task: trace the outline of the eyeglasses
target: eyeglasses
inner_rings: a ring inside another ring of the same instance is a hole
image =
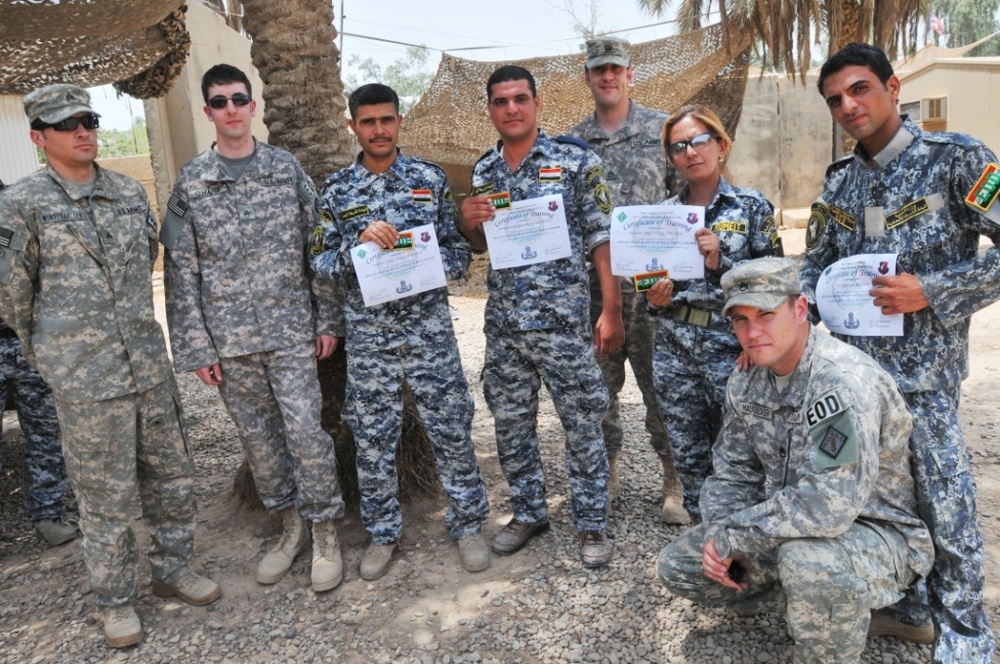
[[[669,156],[674,157],[686,152],[689,146],[699,151],[704,149],[714,140],[719,137],[712,133],[703,133],[686,140],[673,143],[666,148],[666,151]]]
[[[99,116],[92,113],[79,117],[70,117],[55,123],[37,123],[39,129],[51,128],[60,132],[69,132],[76,131],[78,127],[81,123],[86,130],[94,130],[99,128]]]
[[[250,96],[244,93],[236,93],[229,97],[221,95],[214,96],[207,101],[210,108],[218,110],[226,108],[230,99],[235,107],[242,107],[248,105],[253,100]]]

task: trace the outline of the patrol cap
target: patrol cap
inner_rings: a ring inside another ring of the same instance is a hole
[[[615,37],[606,37],[598,39],[594,39],[586,41],[587,53],[585,67],[589,69],[606,64],[616,64],[627,68],[631,65],[628,50],[630,43],[624,39]]]
[[[726,301],[722,312],[725,317],[734,306],[748,306],[767,312],[773,311],[780,307],[789,296],[798,295],[802,293],[797,264],[790,258],[767,257],[747,261],[728,271],[721,277],[721,284]]]
[[[82,112],[97,114],[90,105],[90,95],[86,90],[78,86],[69,84],[55,84],[40,88],[24,96],[22,101],[25,112],[31,122],[38,120],[47,124],[54,124]]]

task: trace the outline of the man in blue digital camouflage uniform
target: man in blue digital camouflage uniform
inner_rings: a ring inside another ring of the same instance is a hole
[[[809,301],[802,295],[795,261],[782,258],[762,258],[741,263],[721,277],[725,305],[722,314],[731,318],[733,330],[753,367],[733,374],[727,385],[723,428],[713,448],[714,473],[702,485],[700,505],[704,521],[665,547],[657,559],[657,574],[670,591],[700,604],[731,608],[740,615],[768,612],[784,612],[793,647],[793,664],[856,664],[863,651],[872,609],[895,603],[909,585],[930,569],[934,551],[926,525],[918,518],[908,441],[911,423],[902,394],[890,375],[870,357],[808,324]]]
[[[814,204],[807,232],[807,254],[802,270],[803,286],[811,298],[821,271],[841,258],[864,253],[898,253],[897,275],[876,277],[871,295],[884,314],[904,314],[904,335],[899,337],[852,336],[845,339],[875,358],[898,381],[913,415],[914,427],[910,440],[920,514],[932,532],[936,553],[934,567],[926,582],[927,595],[912,591],[902,602],[873,616],[871,635],[888,634],[933,645],[934,663],[987,664],[996,646],[983,606],[983,542],[977,526],[976,489],[958,418],[961,382],[968,370],[968,333],[971,314],[1000,298],[1000,255],[995,246],[978,254],[980,235],[1000,240],[1000,205],[996,204],[999,180],[995,155],[979,141],[962,134],[926,133],[896,110],[901,85],[884,53],[866,44],[851,44],[830,58],[823,66],[818,85],[834,119],[858,142],[854,153],[830,165],[822,197]]]
[[[359,244],[371,241],[386,251],[396,248],[401,232],[428,225],[433,226],[447,278],[464,277],[470,262],[470,248],[456,229],[452,193],[443,170],[435,164],[402,154],[396,147],[401,122],[398,95],[388,86],[375,83],[359,87],[349,97],[350,124],[363,150],[354,164],[331,175],[323,186],[319,207],[321,225],[314,234],[313,263],[319,275],[337,280],[343,286],[347,332],[348,382],[343,412],[355,438],[362,520],[372,539],[361,563],[360,575],[370,581],[386,574],[402,531],[396,461],[402,426],[404,380],[409,385],[433,450],[436,468],[450,501],[446,520],[449,534],[457,540],[463,568],[478,572],[490,567],[490,552],[481,534],[481,523],[489,514],[488,498],[470,435],[474,409],[452,325],[446,288],[439,288],[367,307],[350,256]],[[396,287],[398,293],[412,291],[412,283]]]
[[[634,71],[626,40],[614,36],[588,40],[584,80],[594,99],[594,111],[569,130],[569,134],[588,142],[602,160],[607,184],[616,205],[655,205],[668,198],[675,175],[673,168],[664,157],[660,134],[669,114],[642,105],[628,97]],[[645,309],[645,300],[635,289],[631,279],[620,279],[625,340],[619,351],[597,358],[609,390],[609,411],[601,425],[609,459],[609,499],[612,503],[622,490],[616,461],[623,450],[623,432],[618,395],[624,385],[626,358],[632,369],[646,409],[645,424],[651,446],[659,458],[663,469],[663,514],[668,523],[687,516],[681,505],[680,491],[665,427],[657,404],[653,376],[653,350],[655,335],[653,320]],[[599,280],[592,266],[589,272],[591,298],[591,325],[596,323],[603,309]]]
[[[571,246],[570,257],[489,271],[485,326],[484,394],[494,416],[498,454],[510,488],[514,516],[491,544],[493,551],[504,556],[519,550],[530,538],[548,529],[549,519],[537,430],[538,389],[544,379],[566,433],[566,458],[574,524],[579,532],[581,559],[586,567],[608,565],[614,550],[606,535],[608,463],[600,424],[608,408],[607,389],[594,355],[617,351],[624,337],[619,280],[610,273],[609,214],[612,206],[600,159],[586,144],[573,139],[553,139],[538,129],[536,117],[540,102],[532,75],[521,67],[510,65],[496,69],[487,81],[487,111],[501,138],[474,166],[471,197],[463,201],[461,230],[478,252],[488,248],[482,224],[494,218],[494,203],[486,194],[493,194],[499,205],[558,194],[562,200]],[[601,283],[603,311],[592,333],[589,321],[589,293],[586,258],[589,253]]]

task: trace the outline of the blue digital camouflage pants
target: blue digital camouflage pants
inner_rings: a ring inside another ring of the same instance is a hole
[[[129,603],[136,599],[138,588],[138,551],[133,528],[139,516],[138,502],[152,538],[149,557],[154,580],[170,581],[187,565],[193,554],[196,508],[192,487],[193,465],[181,421],[181,406],[173,377],[148,391],[97,402],[75,403],[58,401],[57,408],[62,431],[66,468],[78,502],[81,528],[84,536],[83,553],[96,603],[100,608]]]
[[[650,444],[656,455],[669,457],[671,453],[668,438],[656,399],[653,374],[653,349],[655,334],[653,318],[645,309],[645,299],[640,293],[622,290],[622,309],[625,332],[625,342],[619,350],[610,354],[596,357],[610,394],[608,412],[602,423],[602,431],[609,458],[619,456],[623,446],[623,429],[620,417],[619,394],[625,382],[625,365],[626,359],[631,367],[642,396],[646,411],[645,427],[650,437]],[[596,278],[591,271],[591,324],[595,326],[602,311],[602,299]]]
[[[807,538],[787,541],[771,552],[747,556],[747,589],[737,592],[704,576],[702,562],[705,527],[700,525],[687,531],[660,551],[657,564],[658,576],[670,592],[705,606],[730,608],[744,616],[764,612],[784,613],[789,633],[794,640],[793,664],[849,664],[859,661],[865,646],[871,610],[890,605],[902,596],[902,592],[917,576],[907,567],[908,551],[904,537],[887,529],[876,530],[861,522],[856,522],[843,533],[831,539]]]
[[[22,353],[20,343],[16,337],[0,338],[0,408],[7,402],[8,388],[12,391],[24,440],[24,458],[29,484],[27,492],[27,511],[30,522],[59,519],[66,513],[62,499],[67,485],[67,478],[53,393],[37,371],[27,363]]]
[[[606,525],[608,461],[600,426],[608,407],[607,389],[598,366],[588,330],[554,329],[487,334],[484,367],[484,394],[495,420],[496,441],[500,463],[511,490],[511,502],[515,519],[528,524],[540,524],[548,521],[545,480],[537,432],[538,392],[544,379],[566,434],[566,468],[572,495],[573,522],[579,531],[604,531]]]
[[[665,315],[657,317],[653,365],[657,397],[673,455],[674,465],[683,490],[683,506],[693,518],[700,518],[699,499],[701,486],[712,471],[712,447],[721,427],[726,384],[740,351],[739,343],[729,328],[729,323],[713,312],[710,329],[677,320]]]
[[[913,417],[913,429],[910,440],[919,514],[929,528],[935,547],[934,565],[925,585],[916,586],[893,610],[909,623],[924,624],[933,618],[936,633],[933,648],[933,661],[938,664],[990,664],[996,644],[983,605],[985,574],[983,564],[983,543],[977,522],[977,492],[958,416],[960,389],[948,391],[904,393]]]
[[[223,377],[219,392],[237,430],[261,500],[271,514],[294,506],[304,518],[312,522],[322,522],[343,517],[345,509],[340,490],[333,439],[321,426],[322,399],[318,377],[314,342],[309,342],[286,348],[220,360]]]
[[[447,329],[426,337],[426,343],[421,348],[408,343],[389,350],[370,345],[348,347],[348,382],[344,407],[344,416],[355,438],[362,520],[374,543],[381,545],[397,542],[401,538],[402,516],[398,499],[398,480],[396,454],[400,442],[403,417],[403,382],[408,384],[432,449],[438,475],[450,500],[445,521],[450,536],[458,539],[481,533],[481,523],[489,514],[488,496],[477,460],[471,434],[474,405],[462,367],[458,348],[449,319]]]

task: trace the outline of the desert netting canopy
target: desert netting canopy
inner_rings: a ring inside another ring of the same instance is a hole
[[[715,110],[734,137],[741,110],[749,63],[750,34],[727,33],[717,24],[702,29],[663,39],[632,45],[630,55],[635,72],[631,97],[640,103],[670,112],[687,103],[699,103]],[[408,114],[400,138],[400,144],[409,152],[442,164],[473,164],[483,152],[497,140],[497,134],[486,114],[485,83],[492,71],[506,62],[482,62],[444,55],[430,88]],[[583,82],[584,53],[572,55],[522,60],[516,63],[530,71],[536,80],[542,102],[539,125],[551,134],[563,133],[593,110],[592,99]]]
[[[118,90],[140,98],[158,97],[166,93],[180,73],[190,46],[190,38],[184,25],[184,0],[8,0],[0,5],[0,93],[21,95],[50,83],[73,83],[86,87],[115,83]]]

